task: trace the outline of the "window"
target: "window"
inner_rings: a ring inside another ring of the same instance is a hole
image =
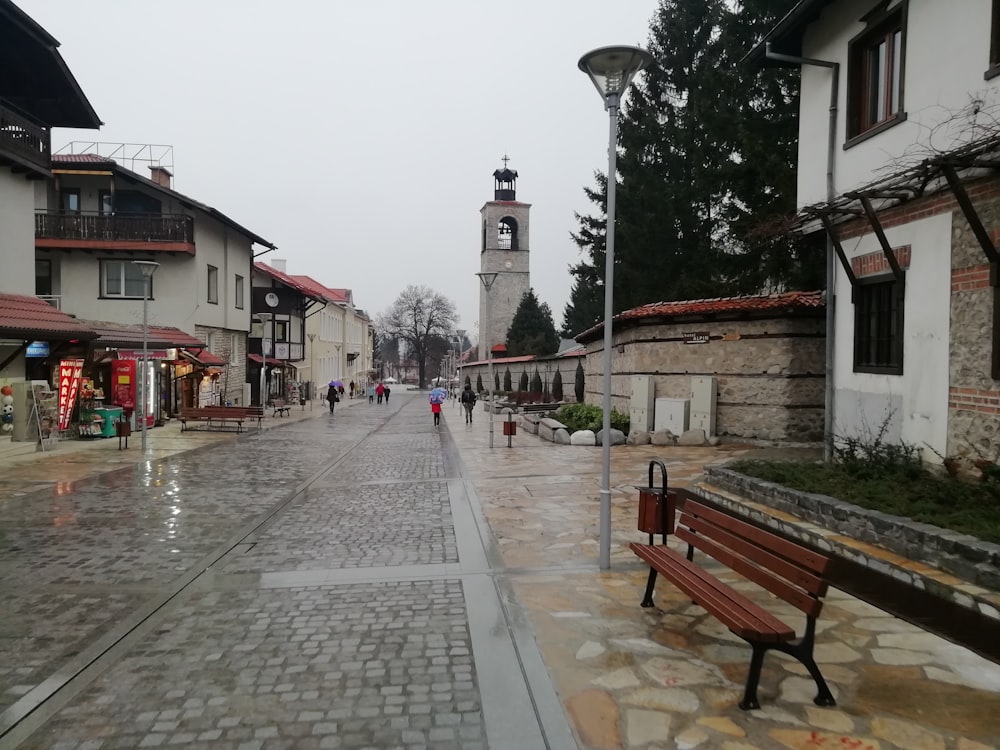
[[[145,279],[139,267],[127,260],[104,260],[100,262],[101,274],[101,297],[137,298],[142,299],[144,295]],[[152,279],[150,279],[150,287],[149,294],[152,299]]]
[[[903,374],[903,282],[894,279],[886,280],[882,279],[870,282],[861,279],[854,290],[855,329],[854,352],[854,371],[890,374]]]
[[[53,294],[52,265],[51,260],[41,259],[35,259],[35,296],[50,296]]]
[[[275,341],[282,342],[286,342],[288,339],[288,321],[282,320],[274,320],[274,327],[273,336]]]
[[[79,213],[81,209],[80,202],[80,190],[76,188],[60,190],[60,209],[65,213]]]
[[[244,309],[244,277],[237,274],[235,277],[235,290],[234,294],[235,300],[235,309]]]
[[[848,135],[851,139],[869,133],[880,126],[887,126],[903,120],[904,34],[906,4],[902,3],[889,11],[879,9],[862,20],[867,23],[866,29],[851,41],[849,52]]]
[[[109,190],[98,190],[99,212],[101,216],[113,214],[112,194]]]
[[[208,264],[207,283],[207,302],[211,304],[218,304],[218,268]]]

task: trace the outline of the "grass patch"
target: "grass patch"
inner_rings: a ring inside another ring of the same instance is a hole
[[[832,464],[745,460],[733,463],[730,468],[744,474],[801,491],[827,495],[865,508],[908,518],[974,536],[985,541],[1000,543],[1000,484],[990,480],[973,482],[934,473],[912,462],[880,462],[876,465],[864,462]]]

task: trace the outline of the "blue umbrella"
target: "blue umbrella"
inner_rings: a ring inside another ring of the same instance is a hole
[[[442,403],[448,399],[448,391],[442,387],[435,387],[430,393],[428,397],[429,402],[438,404]]]
[[[344,386],[344,385],[341,381],[337,380],[333,380],[328,383],[328,387],[333,388],[340,388]]]

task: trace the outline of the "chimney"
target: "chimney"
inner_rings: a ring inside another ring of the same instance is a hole
[[[269,263],[272,268],[282,273],[286,273],[286,259],[278,259],[270,259]]]
[[[171,184],[172,172],[161,166],[150,166],[149,168],[151,172],[151,179],[162,187],[171,188]]]

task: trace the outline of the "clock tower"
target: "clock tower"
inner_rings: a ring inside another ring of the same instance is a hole
[[[505,155],[503,168],[494,172],[494,199],[482,206],[481,275],[479,315],[479,359],[486,360],[490,347],[506,342],[507,332],[522,298],[530,290],[529,253],[529,219],[530,205],[516,200],[516,180],[519,173],[506,167],[509,160]]]

